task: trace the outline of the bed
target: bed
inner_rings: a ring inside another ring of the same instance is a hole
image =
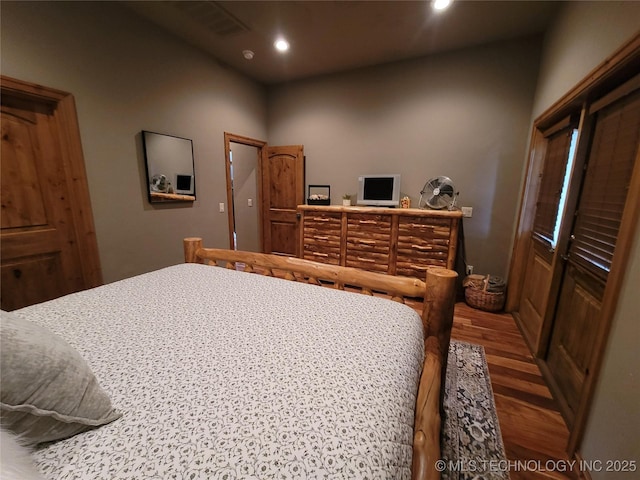
[[[296,478],[439,479],[434,463],[439,457],[441,386],[453,315],[455,272],[443,269],[429,269],[425,281],[384,275],[272,255],[203,248],[201,239],[189,238],[184,241],[185,263],[11,312],[16,318],[49,330],[64,339],[83,358],[112,403],[111,417],[97,428],[88,428],[65,439],[39,444],[32,456],[46,479],[229,479]],[[425,299],[422,317],[403,302],[407,299]]]

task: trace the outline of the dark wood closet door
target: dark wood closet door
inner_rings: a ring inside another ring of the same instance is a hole
[[[640,90],[603,108],[595,114],[595,129],[587,163],[587,168],[577,207],[576,220],[572,231],[554,324],[546,362],[558,388],[568,424],[571,428],[582,398],[583,386],[588,375],[597,335],[603,320],[601,313],[603,297],[612,262],[635,163],[638,156],[640,140]]]
[[[273,253],[291,256],[298,256],[299,238],[298,232],[299,224],[297,216],[297,206],[304,203],[304,185],[305,179],[303,146],[298,144],[293,146],[269,146],[261,168],[263,185],[263,244],[265,253]]]
[[[552,284],[557,266],[557,258],[555,252],[554,234],[565,173],[569,161],[573,130],[576,124],[567,117],[548,130],[537,135],[535,147],[544,152],[544,163],[539,182],[538,196],[529,248],[519,309],[518,313],[525,337],[536,353],[545,349],[543,328],[553,306]]]
[[[74,203],[80,197],[71,182],[87,182],[84,177],[73,176],[74,161],[68,154],[67,134],[56,102],[41,96],[33,96],[4,87],[10,82],[3,77],[1,117],[2,158],[1,167],[1,306],[3,310],[11,310],[51,299],[102,283],[92,229],[85,237],[80,230],[90,211],[88,203]]]

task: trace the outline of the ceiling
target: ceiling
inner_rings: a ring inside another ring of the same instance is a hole
[[[503,40],[542,33],[557,14],[562,2],[552,1],[468,1],[456,0],[447,11],[435,12],[428,1],[124,1],[126,6],[161,27],[213,56],[219,61],[263,84],[274,84],[406,59]],[[273,43],[278,35],[285,36],[292,46],[284,55],[274,50]],[[242,52],[247,49],[255,52],[252,60],[245,59]]]

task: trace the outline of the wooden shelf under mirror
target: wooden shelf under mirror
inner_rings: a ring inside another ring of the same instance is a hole
[[[186,201],[195,201],[195,196],[190,195],[176,194],[165,193],[157,192],[150,192],[151,199],[156,202],[163,202]]]

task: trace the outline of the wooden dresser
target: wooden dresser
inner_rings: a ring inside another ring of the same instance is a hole
[[[297,209],[300,216],[300,257],[307,259],[337,265],[346,266],[395,275],[416,277],[424,280],[426,268],[430,266],[438,266],[454,269],[459,225],[462,213],[458,211],[364,207],[322,206],[299,205]]]

